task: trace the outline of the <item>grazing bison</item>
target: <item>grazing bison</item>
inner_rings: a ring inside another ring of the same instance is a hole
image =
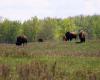
[[[23,45],[27,43],[27,38],[24,34],[23,36],[18,36],[16,41],[16,45]]]
[[[39,37],[38,42],[43,42],[43,40],[44,39],[40,38]]]
[[[81,32],[80,30],[79,37],[81,43],[84,42],[85,42],[85,33],[83,30]]]
[[[72,39],[76,39],[77,37],[77,33],[73,32],[66,32],[65,35],[66,39],[65,37],[66,41],[68,41],[66,40],[71,41]]]

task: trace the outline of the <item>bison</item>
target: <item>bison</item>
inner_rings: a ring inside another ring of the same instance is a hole
[[[81,32],[80,30],[79,37],[81,43],[84,42],[85,42],[85,33],[83,30]]]
[[[66,32],[65,35],[66,42],[67,40],[70,41],[73,39],[76,39],[77,37],[77,33],[73,32]]]
[[[40,38],[39,37],[38,42],[43,42],[43,40],[44,39]]]
[[[21,46],[19,45],[23,45],[27,43],[27,37],[24,35],[20,36],[18,36],[16,41],[16,45]]]

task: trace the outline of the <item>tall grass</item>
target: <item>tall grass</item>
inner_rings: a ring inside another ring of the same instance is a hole
[[[4,64],[0,64],[0,80],[10,80],[10,67],[8,65]]]
[[[53,55],[58,56],[56,55],[61,56],[67,55],[74,56],[94,56],[99,57],[100,55],[100,40],[95,40],[97,41],[93,40],[95,41],[87,41],[86,43],[78,44],[74,42],[46,42],[40,43],[36,42],[32,43],[27,43],[29,44],[23,47],[24,46],[17,46],[14,44],[10,45],[12,44],[0,44],[0,56],[23,56],[21,57],[25,56],[27,57],[28,56],[32,56],[34,57],[36,55],[46,55],[55,56]]]
[[[24,46],[17,46],[14,44],[0,44],[0,80],[100,80],[100,44],[100,40],[96,40],[92,41],[87,41],[86,43],[78,44],[73,41],[74,42],[45,42],[41,43],[33,42],[35,43],[30,43],[23,47]]]

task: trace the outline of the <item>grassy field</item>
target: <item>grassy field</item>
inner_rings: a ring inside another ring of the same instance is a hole
[[[52,42],[46,42],[40,43],[36,42],[32,43],[29,43],[23,47],[24,46],[17,46],[13,44],[0,44],[0,80],[100,80],[100,40],[91,40],[81,44],[73,42]]]

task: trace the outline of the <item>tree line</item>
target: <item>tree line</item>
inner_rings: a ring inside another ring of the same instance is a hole
[[[37,41],[37,39],[41,38],[45,40],[61,40],[64,34],[68,31],[79,32],[81,30],[82,30],[86,31],[88,35],[88,39],[94,39],[99,38],[100,40],[100,15],[86,16],[81,15],[79,16],[71,17],[60,19],[62,18],[53,18],[47,17],[43,19],[38,19],[36,16],[31,18],[32,19],[27,20],[22,23],[20,22],[22,21],[11,21],[7,19],[6,19],[2,21],[0,21],[0,42],[7,43],[15,43],[16,39],[17,36],[19,35],[23,35],[23,34],[27,36],[28,37],[28,41],[30,42]]]

